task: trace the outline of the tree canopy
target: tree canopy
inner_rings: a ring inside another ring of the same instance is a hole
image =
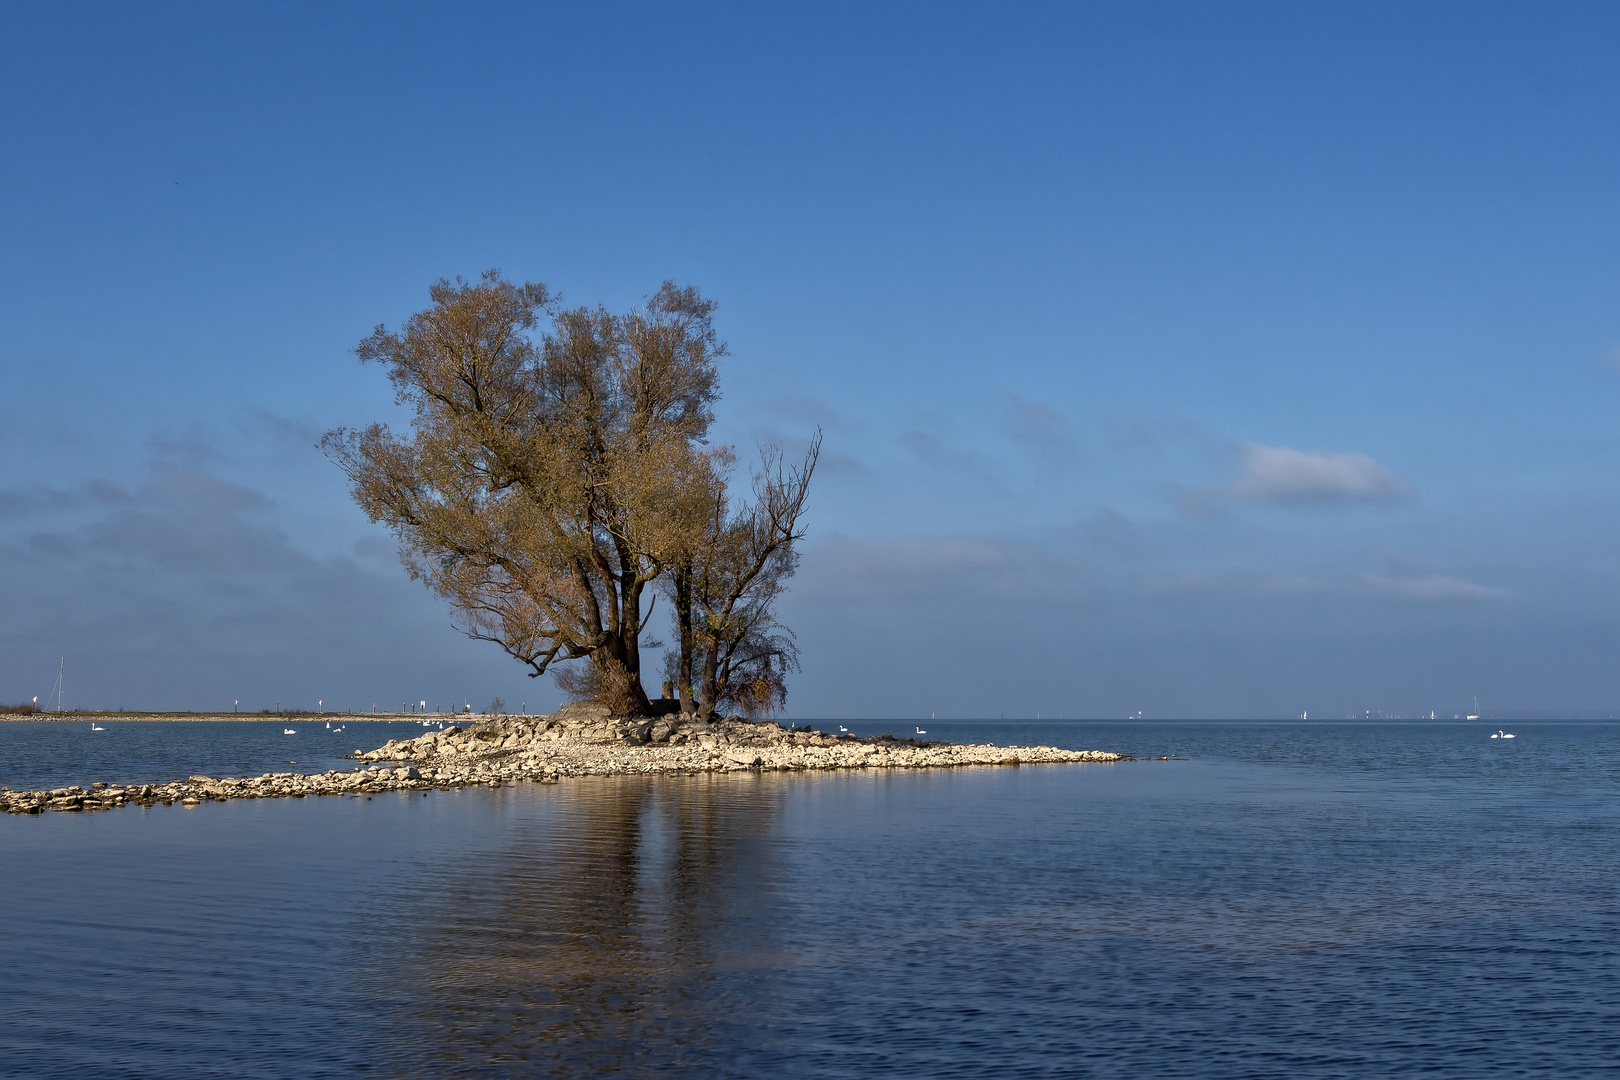
[[[623,715],[654,712],[641,678],[643,637],[658,595],[669,599],[676,638],[665,659],[683,710],[706,716],[724,704],[765,713],[783,706],[786,672],[797,667],[791,633],[774,620],[773,604],[795,566],[805,503],[821,440],[818,432],[802,464],[787,468],[778,449],[763,447],[750,502],[736,504],[730,492],[736,454],[706,443],[719,390],[717,360],[728,352],[713,328],[714,301],[669,282],[624,315],[597,307],[565,309],[543,283],[516,285],[489,270],[476,283],[440,281],[430,287],[431,304],[393,332],[381,325],[354,350],[362,361],[384,365],[400,403],[414,410],[408,436],[380,424],[328,432],[321,445],[348,475],[355,500],[369,517],[395,533],[407,571],[449,602],[460,630],[495,643],[539,676],[551,670],[566,691],[596,698]]]

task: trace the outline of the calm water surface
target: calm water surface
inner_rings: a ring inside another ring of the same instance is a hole
[[[353,799],[268,800],[0,820],[0,1073],[35,1076],[697,1076],[750,1077],[1369,1076],[1421,1070],[1449,1076],[1612,1076],[1620,1059],[1620,724],[1519,723],[1514,741],[1489,740],[1483,724],[924,724],[931,736],[1178,754],[1184,761],[920,772],[586,779],[556,785]],[[27,769],[44,725],[0,725],[0,783]],[[73,766],[137,780],[113,760]],[[167,724],[130,739],[184,739]],[[233,771],[178,762],[174,773]]]
[[[107,721],[14,721],[0,723],[0,785],[21,791],[97,782],[165,782],[198,774],[214,776],[257,776],[267,772],[314,772],[354,767],[355,762],[343,757],[357,749],[372,749],[394,739],[414,738],[430,729],[415,721],[365,721],[347,718],[313,720],[302,717],[260,721]]]

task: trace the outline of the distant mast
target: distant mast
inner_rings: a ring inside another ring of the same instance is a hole
[[[59,657],[59,677],[53,689],[56,700],[56,711],[61,713],[63,704],[65,665],[65,657]],[[47,694],[47,701],[48,705],[51,694]]]
[[[1474,712],[1468,715],[1467,718],[1470,722],[1481,719],[1479,704],[1476,694],[1473,699],[1474,707]]]

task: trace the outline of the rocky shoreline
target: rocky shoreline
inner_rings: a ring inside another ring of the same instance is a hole
[[[1112,752],[924,742],[907,738],[837,735],[732,717],[703,722],[677,715],[642,721],[616,718],[597,705],[570,705],[549,716],[492,716],[466,728],[454,726],[353,755],[364,763],[348,770],[313,774],[269,773],[253,778],[213,778],[201,775],[161,784],[96,784],[41,791],[0,790],[0,810],[15,814],[104,810],[127,805],[186,805],[245,798],[359,796],[521,782],[553,783],[568,777],[638,774],[952,767],[1130,760]]]

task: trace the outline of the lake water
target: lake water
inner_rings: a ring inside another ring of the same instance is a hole
[[[357,799],[266,800],[0,819],[0,1074],[49,1077],[228,1076],[1353,1077],[1422,1071],[1445,1076],[1613,1076],[1620,1050],[1620,724],[1520,722],[1506,743],[1477,723],[924,724],[933,738],[1105,748],[1188,760],[959,770],[620,778]],[[267,772],[281,744],[242,725],[130,725],[150,757],[99,759],[111,746],[78,739],[87,760],[76,764],[46,724],[0,724],[0,784],[24,775],[161,780],[124,760],[185,773]],[[213,762],[163,762],[186,739],[213,746]]]
[[[413,738],[429,730],[418,721],[364,721],[346,717],[330,720],[299,717],[262,721],[93,721],[66,721],[17,721],[0,723],[0,785],[17,790],[35,790],[95,782],[164,782],[201,774],[216,777],[258,776],[266,772],[314,772],[351,768],[357,763],[344,757],[357,749],[371,750],[391,740]]]

